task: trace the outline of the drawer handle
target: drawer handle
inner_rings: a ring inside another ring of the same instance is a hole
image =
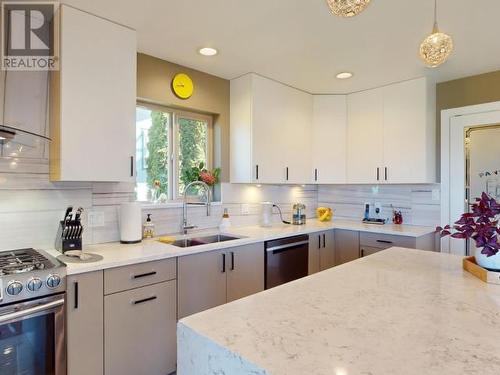
[[[135,305],[141,304],[147,302],[152,301],[157,299],[157,296],[154,296],[146,298],[139,300],[131,302]]]
[[[151,271],[153,272],[143,273],[145,274],[133,275],[132,277],[133,279],[137,279],[145,277],[152,276],[156,275],[158,273],[155,271]]]
[[[79,307],[79,286],[78,282],[74,282],[74,309],[78,309]]]
[[[380,243],[389,244],[393,244],[393,243],[392,241],[384,240],[376,240],[376,242]]]

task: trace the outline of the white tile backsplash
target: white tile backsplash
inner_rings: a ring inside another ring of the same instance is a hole
[[[45,247],[53,247],[58,226],[67,205],[84,207],[83,221],[85,225],[84,242],[88,244],[110,242],[119,240],[118,217],[118,208],[120,203],[132,200],[134,196],[134,185],[130,183],[91,183],[81,182],[53,183],[49,181],[46,164],[42,163],[37,170],[32,164],[21,164],[13,171],[0,172],[0,250],[26,246]],[[290,219],[293,203],[301,202],[306,205],[308,218],[314,217],[316,206],[331,206],[335,211],[335,217],[359,219],[363,216],[364,202],[381,202],[383,217],[391,216],[391,204],[402,210],[406,224],[433,225],[439,223],[439,201],[433,200],[432,190],[439,189],[439,185],[399,185],[365,186],[355,185],[327,186],[251,185],[222,183],[221,188],[222,203],[212,205],[210,216],[206,216],[206,209],[202,207],[189,207],[188,216],[190,222],[201,229],[218,227],[223,211],[227,207],[233,226],[254,225],[258,224],[260,216],[260,202],[269,201],[279,204],[286,219]],[[151,213],[156,227],[156,234],[176,233],[180,230],[182,207],[178,204],[163,206],[146,206],[143,210],[144,220],[147,213]],[[104,216],[104,226],[91,228],[87,224],[87,216],[90,211],[102,212]],[[276,209],[272,220],[279,222],[279,216]]]

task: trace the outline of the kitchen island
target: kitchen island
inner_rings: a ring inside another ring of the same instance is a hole
[[[461,269],[462,258],[447,254],[397,248],[393,248],[183,319],[178,324],[178,375],[248,374],[297,375],[397,375],[500,374],[500,286],[484,283]]]

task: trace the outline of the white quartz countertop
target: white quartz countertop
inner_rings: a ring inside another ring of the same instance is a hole
[[[138,244],[122,244],[118,242],[85,246],[85,252],[101,255],[104,259],[93,263],[67,263],[67,275],[77,274],[133,264],[193,254],[252,243],[303,234],[307,234],[330,229],[341,229],[415,237],[420,237],[434,232],[435,228],[419,226],[386,224],[387,225],[371,225],[349,220],[336,220],[324,223],[312,218],[306,224],[301,226],[278,224],[264,228],[259,226],[233,227],[223,233],[239,239],[235,240],[184,248],[158,242],[156,239],[146,240]],[[179,239],[213,234],[219,232],[211,231],[193,232],[186,236],[173,236]],[[60,255],[57,251],[48,249],[48,252],[55,256]]]
[[[178,375],[252,374],[293,375],[446,375],[466,374],[500,375],[500,286],[484,283],[462,269],[462,257],[446,254],[398,248],[393,248],[198,314],[182,319],[178,325]]]

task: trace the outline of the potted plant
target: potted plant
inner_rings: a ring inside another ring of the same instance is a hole
[[[454,223],[453,227],[447,225],[443,228],[438,226],[436,229],[441,235],[441,237],[450,236],[454,238],[467,240],[473,239],[476,246],[475,254],[476,263],[482,267],[494,271],[500,271],[500,230],[499,225],[500,205],[494,198],[483,192],[480,198],[476,198],[475,202],[472,206],[471,212],[462,214],[459,220]]]
[[[184,169],[182,172],[181,181],[186,185],[194,181],[202,181],[211,187],[219,183],[220,168],[216,168],[211,171],[207,170],[203,161],[202,161],[189,168]]]

